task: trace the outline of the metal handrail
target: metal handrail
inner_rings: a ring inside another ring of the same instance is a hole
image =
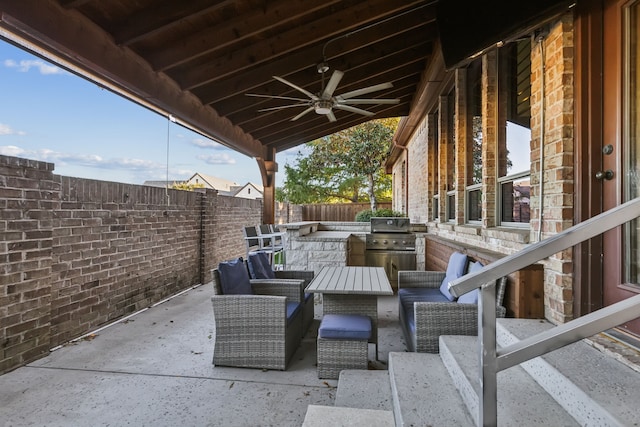
[[[475,289],[480,289],[478,317],[480,372],[480,401],[477,421],[478,425],[488,426],[497,425],[497,373],[508,368],[608,329],[638,317],[638,310],[640,306],[640,295],[629,298],[498,350],[496,340],[495,285],[496,279],[505,276],[619,226],[640,216],[640,198],[636,198],[574,226],[545,240],[532,244],[521,251],[490,264],[481,270],[464,276],[449,283],[449,289],[452,295],[459,296]]]

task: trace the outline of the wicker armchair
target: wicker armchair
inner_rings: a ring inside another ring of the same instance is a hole
[[[219,272],[214,268],[212,272],[214,293],[212,300],[214,319],[214,333],[215,339],[213,361],[215,365],[284,370],[301,342],[302,328],[302,310],[298,310],[287,322],[287,301],[302,304],[301,282],[296,280],[265,280],[251,281],[253,295],[223,295]]]
[[[399,315],[408,351],[435,353],[439,353],[439,335],[477,335],[478,311],[478,304],[465,304],[447,301],[437,302],[423,302],[417,294],[414,300],[410,295],[405,295],[404,301],[400,301]],[[412,289],[429,288],[437,290],[445,277],[445,272],[427,271],[398,271],[398,289]],[[496,317],[505,317],[506,311],[503,302],[507,279],[503,277],[496,281]]]
[[[272,271],[267,255],[263,253],[250,254],[247,264],[253,283],[259,283],[260,279],[254,277],[263,277],[269,274],[262,271],[268,269],[276,279],[286,280],[288,279],[302,281],[300,290],[303,303],[302,309],[303,315],[302,336],[304,336],[309,329],[314,319],[314,301],[313,294],[305,294],[304,290],[314,277],[314,271],[294,270],[280,270]],[[259,264],[254,266],[255,262]]]

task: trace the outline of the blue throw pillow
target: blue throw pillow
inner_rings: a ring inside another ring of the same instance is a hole
[[[237,294],[235,295],[253,294],[247,269],[242,258],[239,258],[231,261],[221,262],[218,267],[221,283],[222,293],[228,295]]]
[[[450,301],[454,301],[455,297],[450,294],[448,287],[448,283],[454,280],[463,276],[465,272],[467,265],[468,259],[467,255],[458,252],[454,252],[450,257],[447,267],[447,269],[444,280],[442,282],[440,288],[440,292]]]
[[[479,296],[479,288],[474,290],[460,296],[457,301],[458,303],[471,304],[477,304]],[[470,265],[468,273],[470,274],[481,270],[483,267],[482,263],[476,262]]]
[[[275,279],[275,274],[270,265],[268,256],[265,252],[251,253],[248,258],[249,271],[252,279]]]

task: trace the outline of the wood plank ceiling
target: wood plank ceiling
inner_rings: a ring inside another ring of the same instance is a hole
[[[0,0],[0,37],[21,44],[86,76],[90,76],[111,89],[133,97],[149,105],[231,148],[253,157],[264,157],[375,118],[407,116],[415,102],[423,74],[432,58],[437,37],[434,2],[429,0],[217,0]],[[290,121],[307,106],[263,112],[257,110],[288,104],[288,100],[248,97],[248,93],[300,98],[304,94],[272,78],[278,75],[314,94],[321,92],[322,80],[315,66],[324,59],[330,66],[326,80],[335,69],[345,72],[335,94],[392,81],[393,88],[367,94],[366,98],[400,98],[398,105],[357,105],[376,114],[372,117],[334,109],[335,123],[312,111],[295,121]]]

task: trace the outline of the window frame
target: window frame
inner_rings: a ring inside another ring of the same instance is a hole
[[[502,188],[505,183],[511,183],[528,177],[530,182],[531,175],[530,171],[523,171],[513,174],[504,176],[497,179],[496,197],[497,203],[496,207],[497,211],[498,224],[501,226],[515,228],[530,228],[530,220],[527,222],[522,222],[504,221],[502,216],[503,212],[502,205],[503,207],[503,193]],[[531,193],[528,199],[531,200]]]

